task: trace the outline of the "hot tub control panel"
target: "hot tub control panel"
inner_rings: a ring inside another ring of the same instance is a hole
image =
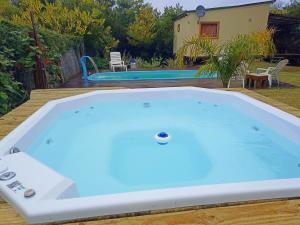
[[[26,192],[26,188],[19,179],[21,177],[17,177],[17,173],[14,171],[18,170],[13,165],[11,170],[11,168],[7,166],[7,163],[5,159],[4,160],[0,160],[0,189],[2,187],[11,191],[10,192],[21,196],[25,194],[23,193]],[[9,156],[12,157],[14,156]]]
[[[4,170],[0,171],[0,182],[10,182],[5,186],[13,192],[16,193],[21,193],[25,191],[26,189],[23,184],[19,181],[14,179],[16,177],[16,173],[12,171],[9,171],[8,167],[7,166],[5,172]],[[3,162],[1,162],[2,164],[3,166]]]
[[[49,168],[38,161],[32,158],[24,152],[19,152],[19,153],[7,155],[0,159],[0,193],[6,199],[8,199],[17,205],[22,204],[27,204],[32,201],[45,198],[59,198],[63,195],[68,195],[64,194],[69,187],[75,186],[73,182],[67,178],[59,174],[55,171]]]

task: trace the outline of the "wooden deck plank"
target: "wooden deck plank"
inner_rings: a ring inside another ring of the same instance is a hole
[[[284,201],[262,203],[248,204],[213,208],[201,209],[169,213],[162,213],[158,214],[124,218],[105,220],[92,221],[86,222],[69,223],[66,225],[102,225],[106,224],[117,225],[136,225],[140,224],[155,225],[167,225],[184,224],[189,225],[194,224],[213,225],[217,224],[224,225],[257,225],[261,224],[268,225],[299,225],[300,205],[299,207],[300,200],[287,201],[283,200]]]
[[[140,216],[135,216],[112,219],[105,219],[65,223],[63,224],[68,225],[104,225],[108,224],[113,225],[138,225],[142,224],[153,225],[171,225],[184,224],[189,225],[193,224],[210,225],[220,224],[221,225],[257,225],[261,224],[268,225],[300,225],[300,200],[283,200],[274,202],[258,203],[246,204],[230,206],[209,208],[190,210],[176,212],[162,213]],[[27,223],[17,214],[17,212],[7,204],[0,204],[0,213],[1,217],[0,221],[0,225],[5,225],[9,224],[22,225]]]
[[[300,225],[300,199],[291,200],[271,201],[260,203],[254,203],[220,207],[193,209],[176,212],[161,213],[141,216],[135,216],[112,219],[103,219],[80,222],[65,223],[69,225],[102,225],[106,224],[117,225],[136,225],[140,224],[155,225],[169,225],[182,224],[189,225],[196,224],[211,225],[215,224],[226,225],[257,225],[264,224],[269,225],[273,224],[280,225]],[[105,88],[73,88],[71,89],[62,89],[36,90],[32,92],[30,100],[6,115],[0,118],[0,139],[6,135],[47,102],[52,100],[84,93]],[[19,216],[15,210],[0,198],[0,225],[14,224],[17,225],[26,224],[26,222]],[[300,110],[275,100],[270,99],[255,92],[243,89],[230,89],[235,91],[239,91],[245,94],[253,97],[300,117]]]

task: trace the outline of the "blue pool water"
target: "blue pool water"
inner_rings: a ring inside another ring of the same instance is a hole
[[[203,75],[201,76],[197,75],[198,70],[156,70],[154,71],[139,71],[117,72],[107,72],[97,73],[93,74],[88,77],[88,80],[94,81],[103,80],[112,80],[110,81],[117,80],[146,80],[167,79],[186,79],[207,78],[211,78],[214,76]]]
[[[179,100],[123,101],[110,101],[100,102],[61,113],[40,135],[30,147],[27,152],[32,156],[75,182],[81,196],[89,196],[164,188],[197,185],[226,183],[300,177],[300,146],[284,137],[233,107],[189,99]],[[165,145],[158,144],[153,136],[159,132],[165,132],[171,135],[172,139]]]

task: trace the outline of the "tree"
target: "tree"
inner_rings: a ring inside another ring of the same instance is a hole
[[[264,31],[242,35],[238,35],[223,44],[217,44],[211,39],[198,36],[194,36],[186,40],[177,53],[177,58],[178,64],[182,66],[184,58],[187,54],[193,62],[198,58],[204,56],[208,58],[205,65],[201,66],[199,69],[199,74],[213,75],[217,74],[217,77],[223,82],[223,87],[227,87],[229,81],[242,61],[247,62],[249,65],[257,57],[269,56],[274,54],[276,50],[272,38],[273,30],[266,30]]]
[[[116,1],[108,15],[106,20],[108,27],[109,25],[112,29],[112,34],[119,42],[118,49],[122,52],[129,50],[131,46],[128,42],[128,29],[130,25],[134,22],[135,18],[139,13],[140,9],[145,6],[144,1],[142,0],[116,0]]]
[[[159,17],[157,28],[157,34],[155,42],[156,54],[160,57],[165,58],[169,58],[173,56],[173,48],[174,28],[174,22],[173,20],[175,16],[179,15],[182,11],[182,6],[178,5],[177,3],[175,7],[169,6],[171,7],[165,7],[164,10],[163,14]]]
[[[3,19],[9,18],[13,15],[17,14],[19,10],[18,11],[18,7],[17,7],[13,5],[12,5],[10,0],[0,0],[0,18],[5,18]]]
[[[34,12],[38,25],[57,32],[63,34],[68,34],[82,36],[85,34],[88,27],[90,23],[95,22],[96,19],[98,23],[104,23],[100,20],[94,18],[94,12],[82,10],[78,7],[69,8],[65,7],[61,1],[55,1],[54,3],[50,3],[46,2],[44,5],[40,0],[20,0],[18,4],[20,12],[12,17],[13,22],[20,24],[31,24],[30,13],[28,12],[32,11]]]
[[[106,13],[109,7],[111,7],[112,2],[109,0],[58,0],[54,1],[26,0],[20,0],[17,5],[19,9],[18,13],[12,16],[12,21],[18,24],[31,24],[30,13],[28,12],[33,11],[35,14],[37,24],[41,27],[63,34],[79,36],[84,37],[85,42],[88,52],[94,55],[99,55],[101,56],[106,55],[110,48],[117,46],[117,41],[112,36],[111,27],[107,26],[106,21]]]
[[[300,17],[300,1],[296,0],[291,0],[291,1],[287,8],[286,7],[287,11],[287,14],[291,16]]]
[[[143,7],[135,18],[134,22],[130,25],[128,30],[129,42],[130,44],[135,46],[148,45],[152,44],[156,36],[156,28],[157,18],[154,16],[153,11],[151,7]]]
[[[110,50],[111,49],[117,46],[118,42],[111,34],[111,27],[105,27],[104,24],[100,26],[99,24],[97,25],[93,25],[93,24],[89,27],[88,31],[89,30],[84,37],[84,41],[87,54],[88,55],[96,55],[102,57],[107,57]]]
[[[287,4],[282,1],[278,1],[273,4],[271,10],[272,13],[279,14],[285,14],[291,16],[300,17],[300,1],[298,0],[290,0],[290,3]]]
[[[156,34],[157,17],[154,14],[154,12],[152,8],[148,6],[146,6],[141,9],[139,13],[135,18],[134,22],[129,26],[127,34],[128,36],[128,42],[130,49],[130,53],[135,56],[139,56],[145,59],[149,59],[154,56],[153,55],[154,50],[153,45],[155,40]]]
[[[288,4],[284,2],[285,1],[279,0],[277,1],[272,4],[272,8],[281,9],[282,9]]]
[[[96,55],[102,57],[108,56],[110,49],[117,46],[118,42],[112,35],[112,28],[108,25],[106,21],[108,17],[112,7],[114,3],[112,0],[75,0],[69,1],[71,0],[64,0],[64,4],[67,4],[70,9],[77,7],[82,11],[85,11],[91,13],[93,20],[89,25],[86,32],[84,36],[84,41],[86,49],[87,54],[92,56]]]
[[[285,8],[287,4],[284,2],[279,0],[279,1],[274,2],[271,7],[271,13],[278,14],[287,14],[287,10]]]

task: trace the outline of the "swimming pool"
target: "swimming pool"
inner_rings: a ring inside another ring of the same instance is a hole
[[[298,118],[239,93],[197,88],[178,88],[141,89],[129,90],[100,91],[50,102],[42,108],[0,142],[0,176],[7,171],[15,172],[15,176],[10,180],[0,182],[1,193],[28,221],[36,223],[160,209],[251,200],[300,196],[300,122]],[[163,131],[170,137],[167,144],[160,144],[155,136]],[[32,188],[37,192],[33,198],[23,198],[24,190]],[[8,154],[12,147],[22,151],[16,154]]]
[[[106,72],[96,73],[89,76],[88,75],[88,80],[93,81],[103,81],[107,80],[111,81],[122,80],[159,80],[180,79],[191,79],[212,78],[212,76],[204,75],[201,76],[197,75],[198,70],[155,70],[151,71],[137,71],[115,72]]]

